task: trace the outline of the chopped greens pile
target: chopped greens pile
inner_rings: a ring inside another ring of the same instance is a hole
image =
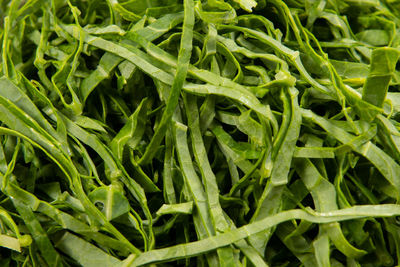
[[[168,266],[352,266],[394,266],[400,264],[400,64],[400,0],[201,0],[1,0],[0,5],[0,191],[0,266]]]

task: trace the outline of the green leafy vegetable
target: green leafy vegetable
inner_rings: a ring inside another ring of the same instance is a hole
[[[168,0],[164,1],[124,0],[6,0],[0,2],[0,248],[0,265],[11,266],[301,266],[396,266],[400,264],[400,11],[400,1],[308,0]]]

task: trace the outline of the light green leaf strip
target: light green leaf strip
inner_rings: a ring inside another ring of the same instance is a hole
[[[273,164],[270,181],[266,185],[258,203],[257,208],[252,218],[252,221],[256,221],[278,212],[281,208],[281,197],[284,187],[288,182],[291,163],[295,148],[295,145],[299,136],[301,123],[301,114],[297,99],[298,93],[296,89],[292,88],[284,88],[281,92],[282,100],[284,104],[284,112],[282,118],[282,124],[274,143],[273,149],[270,153],[272,154],[271,158]],[[267,233],[261,233],[255,236],[250,237],[249,242],[261,253],[263,252],[267,244],[269,238],[265,238],[265,235],[270,236],[271,232]],[[265,160],[269,160],[267,156],[265,156]]]
[[[112,256],[87,241],[72,234],[67,232],[59,239],[55,246],[60,250],[69,255],[80,264],[83,266],[93,267],[100,266],[110,267],[115,266],[121,266],[121,261],[115,257]],[[90,254],[90,257],[86,256]]]
[[[208,11],[204,10],[203,7],[203,3],[200,1],[196,1],[195,9],[196,13],[200,18],[202,20],[207,23],[228,23],[233,22],[236,18],[236,12],[234,8],[228,3],[224,1],[216,0],[212,1],[209,1],[207,4],[209,7],[214,9],[215,10]]]
[[[165,139],[166,149],[164,160],[163,184],[163,192],[164,198],[168,204],[175,204],[177,199],[173,181],[174,160],[174,156],[173,137],[171,133],[171,130],[167,130]]]
[[[129,118],[127,122],[123,127],[113,139],[110,144],[110,147],[113,153],[117,156],[119,160],[122,160],[123,152],[124,147],[127,143],[129,141],[130,148],[133,149],[137,146],[141,139],[144,133],[145,126],[147,118],[147,106],[148,102],[145,98],[140,104],[136,110]]]
[[[291,158],[293,157],[294,149],[297,140],[299,136],[301,123],[301,115],[297,100],[298,92],[295,88],[288,88],[287,92],[283,94],[287,94],[284,106],[288,111],[283,113],[283,120],[282,124],[285,125],[287,124],[287,128],[282,130],[282,137],[279,132],[276,138],[276,143],[279,148],[279,152],[274,157],[274,151],[272,151],[272,160],[274,160],[274,167],[271,174],[271,181],[273,185],[280,185],[288,183],[288,173],[290,168]],[[281,140],[281,144],[279,144],[279,140]]]
[[[358,219],[368,217],[388,217],[400,214],[400,206],[392,204],[383,204],[381,205],[364,205],[333,211],[326,213],[319,213],[308,210],[293,210],[283,211],[279,213],[228,232],[202,240],[189,243],[143,253],[133,261],[132,266],[140,266],[151,263],[163,261],[170,261],[182,258],[199,255],[216,249],[220,247],[226,246],[232,243],[263,231],[280,223],[296,219],[306,220],[315,223],[326,223]]]
[[[19,213],[22,217],[32,237],[39,249],[41,253],[41,255],[45,260],[49,266],[62,266],[61,258],[59,254],[55,249],[45,231],[40,224],[40,223],[33,212],[30,207],[26,206],[21,202],[19,200],[15,199],[13,203]]]
[[[378,128],[378,133],[381,133],[382,137],[382,139],[386,140],[387,145],[388,146],[384,147],[393,152],[395,158],[398,160],[400,159],[400,136],[396,126],[393,125],[393,121],[392,121],[385,117],[381,115],[378,115],[375,120],[379,127]]]
[[[253,8],[257,6],[257,2],[254,0],[233,0],[236,2],[240,5],[242,9],[246,10],[247,12],[251,12]]]
[[[320,232],[318,236],[313,242],[313,248],[314,248],[317,265],[317,266],[321,267],[325,267],[331,266],[330,261],[330,256],[329,239],[328,235],[322,230],[320,230]]]
[[[218,35],[218,33],[214,25],[215,24],[208,24],[208,32],[205,38],[204,39],[204,43],[201,55],[198,62],[193,65],[199,65],[203,68],[212,61],[217,51],[217,44],[216,39]]]
[[[335,156],[335,149],[334,149],[327,147],[296,147],[293,156],[295,158],[334,158]]]
[[[201,134],[199,122],[199,115],[195,96],[185,95],[184,97],[186,105],[187,113],[189,124],[189,128],[191,133],[191,137],[194,154],[197,164],[199,165],[206,194],[213,223],[217,232],[223,232],[227,229],[228,225],[224,218],[223,211],[220,205],[219,200],[219,191],[215,176],[211,168],[205,148],[202,135]]]
[[[175,77],[171,86],[171,91],[164,111],[160,122],[144,154],[138,164],[146,164],[150,162],[154,156],[156,149],[162,141],[169,123],[171,122],[172,115],[177,105],[181,90],[185,81],[191,56],[194,21],[194,4],[192,0],[188,0],[184,2],[184,15],[183,28],[178,57],[177,69],[176,72]]]
[[[5,235],[1,234],[0,237],[0,247],[11,249],[15,251],[20,252],[21,250],[20,243],[18,239],[10,236],[9,235]]]
[[[157,216],[160,216],[168,214],[178,214],[176,213],[183,214],[192,214],[193,206],[193,202],[184,202],[186,203],[170,204],[163,204],[160,208],[156,213]]]
[[[388,90],[389,84],[393,76],[396,66],[397,61],[400,56],[400,51],[396,49],[390,48],[380,48],[373,50],[371,61],[370,71],[367,78],[363,88],[362,99],[378,107],[382,108]]]
[[[46,12],[43,16],[43,21],[40,34],[38,31],[39,38],[40,39],[35,42],[37,45],[36,54],[34,62],[34,64],[38,70],[38,75],[44,86],[50,88],[52,87],[51,81],[48,78],[45,71],[47,61],[44,59],[44,55],[46,52],[51,50],[48,47],[48,40],[50,32],[49,26],[50,22],[50,17],[48,13]],[[67,56],[63,51],[64,57],[62,58],[57,58],[60,60],[66,60]],[[32,39],[33,38],[33,34],[32,33],[31,38]]]

